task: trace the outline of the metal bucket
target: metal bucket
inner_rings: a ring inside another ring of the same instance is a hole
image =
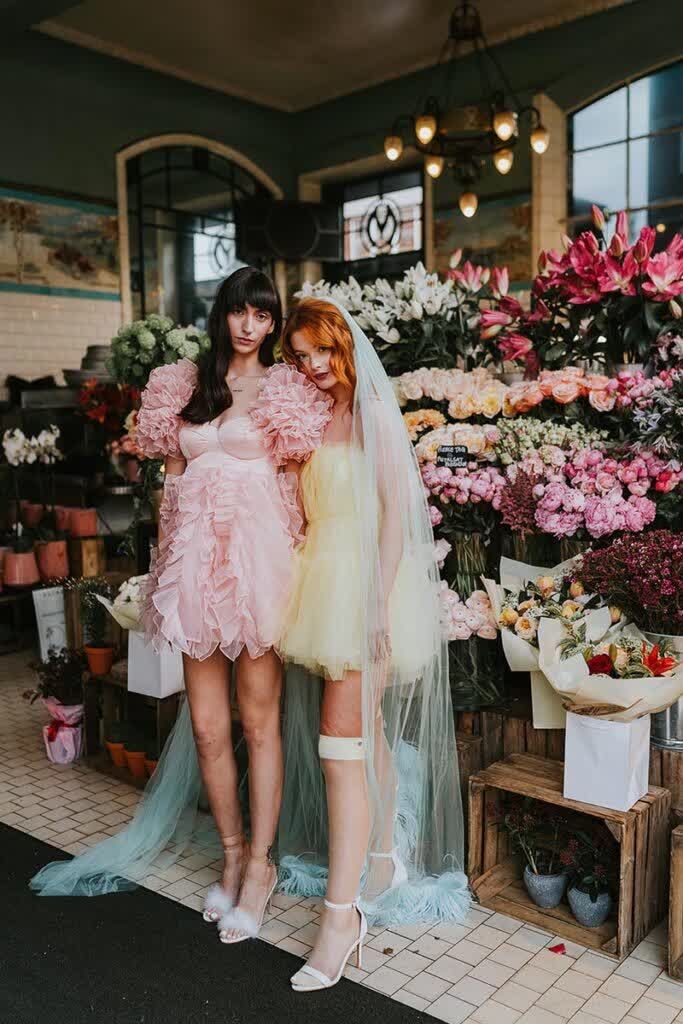
[[[668,709],[651,715],[651,744],[661,748],[683,751],[683,696]],[[683,657],[683,636],[652,633],[643,631],[643,635],[652,643],[658,643],[664,640],[669,641],[675,650]]]

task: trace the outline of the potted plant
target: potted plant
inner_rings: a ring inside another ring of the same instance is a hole
[[[107,734],[105,738],[105,744],[114,765],[118,767],[126,767],[125,748],[124,746],[128,731],[128,727],[127,723],[119,721],[114,721],[109,726]]]
[[[523,880],[530,897],[537,906],[546,909],[554,908],[561,902],[568,882],[567,870],[560,861],[559,838],[565,823],[562,817],[544,810],[543,806],[528,798],[513,801],[504,819],[504,825],[511,838],[513,849],[521,853],[526,862],[524,869]]]
[[[42,579],[65,578],[68,574],[68,558],[65,532],[55,504],[56,486],[54,467],[57,461],[64,459],[57,443],[60,433],[58,426],[52,425],[47,429],[42,430],[36,438],[32,439],[37,459],[41,497],[41,514],[36,531],[36,558]]]
[[[54,763],[70,763],[80,755],[82,743],[82,722],[83,714],[82,689],[86,676],[86,660],[82,651],[69,649],[59,650],[51,647],[46,662],[35,662],[30,665],[38,677],[37,687],[24,692],[23,696],[32,703],[40,697],[52,720],[42,729],[48,759]]]
[[[37,458],[34,445],[19,428],[5,431],[2,442],[4,455],[11,472],[15,498],[14,502],[15,514],[13,528],[9,541],[9,551],[5,552],[4,565],[4,581],[7,586],[29,586],[38,582],[40,577],[35,557],[33,535],[25,527],[21,520],[22,513],[19,493],[18,466],[32,464]]]
[[[101,577],[86,577],[70,582],[66,585],[79,589],[81,616],[84,635],[87,639],[84,648],[90,670],[95,675],[104,675],[110,671],[113,660],[114,651],[113,644],[105,641],[108,619],[107,607],[97,599],[97,595],[111,600],[113,596],[113,588],[107,580]]]
[[[567,897],[574,916],[581,925],[588,927],[598,927],[604,923],[610,913],[613,902],[611,892],[615,879],[615,855],[604,837],[579,830],[569,841],[561,856],[564,865],[571,875],[571,881],[567,893]]]
[[[124,751],[126,764],[131,774],[136,778],[141,779],[145,779],[145,773],[146,745],[145,738],[139,730],[132,729],[129,733],[124,743]]]

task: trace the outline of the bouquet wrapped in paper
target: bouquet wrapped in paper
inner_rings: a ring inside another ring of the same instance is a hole
[[[100,595],[95,595],[100,602],[104,605],[118,624],[124,629],[136,632],[142,632],[143,628],[141,620],[142,608],[144,599],[145,585],[148,579],[148,574],[128,578],[120,587],[113,603]]]
[[[582,626],[589,640],[601,640],[621,617],[621,611],[604,606],[598,596],[585,594],[583,587],[571,580],[572,559],[550,568],[529,565],[503,557],[500,563],[500,585],[491,580],[483,580],[501,631],[503,649],[510,669],[514,672],[530,672],[534,727],[539,729],[564,728],[566,717],[562,698],[548,682],[539,660],[539,629],[545,619],[557,623],[561,630],[563,623]]]
[[[591,636],[582,622],[565,624],[558,620],[544,619],[539,626],[539,667],[568,710],[613,721],[628,722],[668,708],[683,695],[683,665],[679,654],[663,645],[650,643],[633,624],[606,631],[602,637]]]

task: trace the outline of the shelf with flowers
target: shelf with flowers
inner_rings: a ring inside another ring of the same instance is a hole
[[[153,313],[142,319],[122,326],[111,341],[111,355],[107,361],[107,367],[121,391],[136,395],[136,399],[121,421],[115,434],[110,440],[110,451],[117,464],[121,465],[127,478],[137,486],[133,501],[133,518],[119,546],[119,554],[135,556],[138,526],[147,513],[157,519],[163,480],[162,460],[144,459],[136,441],[137,413],[141,392],[154,368],[186,359],[195,362],[210,346],[210,339],[205,332],[193,325],[179,326],[171,318]]]

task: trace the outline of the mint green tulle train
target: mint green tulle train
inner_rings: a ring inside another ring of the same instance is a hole
[[[187,700],[184,700],[155,772],[149,781],[133,818],[120,832],[70,860],[49,863],[31,879],[30,886],[40,896],[98,896],[132,889],[153,871],[154,863],[164,851],[164,862],[167,867],[181,855],[192,839],[208,846],[216,845],[216,857],[220,856],[220,845],[210,818],[198,814],[201,781]]]
[[[467,878],[460,866],[462,862],[461,798],[459,790],[457,764],[450,759],[441,765],[430,764],[430,756],[409,740],[410,726],[404,719],[399,725],[396,714],[406,710],[407,699],[394,692],[386,695],[383,708],[385,733],[395,737],[393,762],[396,774],[396,797],[393,812],[393,844],[408,873],[407,880],[396,887],[373,892],[370,871],[363,872],[360,903],[371,925],[387,927],[409,924],[461,923],[472,904]],[[284,744],[286,755],[283,803],[278,836],[280,892],[297,897],[324,897],[327,884],[327,813],[324,780],[317,751],[319,727],[321,679],[296,665],[287,669],[285,696]],[[396,720],[397,729],[391,730],[391,720]]]

